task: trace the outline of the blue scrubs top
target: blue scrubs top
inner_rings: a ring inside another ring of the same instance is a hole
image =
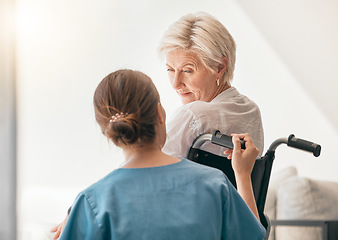
[[[265,230],[224,174],[219,170],[201,165],[183,158],[179,163],[158,167],[129,169],[121,168],[114,171],[79,194],[76,199],[60,239],[82,240],[89,239],[99,240],[103,239],[122,240],[183,240],[194,239],[209,240],[224,239],[235,240],[240,239],[251,240],[262,240],[265,235]]]

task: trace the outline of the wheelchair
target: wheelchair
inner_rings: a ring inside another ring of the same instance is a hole
[[[315,143],[297,138],[292,134],[287,138],[280,138],[274,141],[270,146],[264,156],[256,160],[251,176],[253,190],[261,223],[266,228],[266,235],[264,239],[268,239],[271,227],[271,223],[267,215],[264,214],[264,210],[271,172],[274,159],[275,159],[275,154],[276,148],[282,144],[287,144],[287,146],[313,153],[315,157],[319,157],[321,150],[321,146]],[[211,134],[203,134],[196,138],[191,147],[188,154],[188,159],[197,163],[216,168],[224,172],[235,188],[237,188],[234,172],[231,166],[231,161],[224,157],[213,154],[200,149],[201,146],[206,142],[210,142],[217,145],[225,147],[229,147],[229,136],[223,134],[217,130]],[[246,144],[241,143],[243,149]]]

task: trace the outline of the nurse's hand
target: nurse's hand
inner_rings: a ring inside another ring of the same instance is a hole
[[[68,213],[67,215],[63,222],[62,222],[50,230],[52,233],[56,233],[55,234],[53,238],[54,239],[58,239],[60,236],[66,223],[68,218]]]
[[[234,171],[237,185],[237,190],[240,195],[258,219],[259,220],[259,216],[254,196],[252,187],[251,178],[251,173],[253,169],[256,159],[258,155],[259,151],[255,146],[249,134],[232,134],[232,138],[234,149],[232,150],[227,150],[223,153],[229,154],[228,159],[232,159],[232,167]],[[246,150],[241,149],[240,139],[245,141]]]
[[[223,153],[228,154],[228,159],[232,159],[232,167],[234,171],[236,177],[240,177],[251,176],[251,173],[257,157],[259,152],[258,148],[254,145],[252,140],[249,134],[232,134],[232,142],[233,140],[234,149],[232,150],[228,149]],[[246,149],[241,149],[241,145],[240,140],[244,140],[245,142]]]

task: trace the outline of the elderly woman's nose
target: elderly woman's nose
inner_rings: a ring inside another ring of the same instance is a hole
[[[173,78],[172,81],[172,87],[175,89],[181,88],[179,87],[181,86],[183,82],[182,81],[182,76],[181,78],[180,74],[176,73]]]

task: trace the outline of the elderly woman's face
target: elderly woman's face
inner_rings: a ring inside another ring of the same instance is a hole
[[[170,82],[172,86],[176,91],[180,97],[183,104],[186,104],[195,101],[199,100],[209,102],[217,95],[217,86],[216,81],[218,77],[217,72],[212,72],[206,68],[197,54],[193,52],[182,50],[184,49],[178,49],[169,52],[166,57],[168,74]]]

